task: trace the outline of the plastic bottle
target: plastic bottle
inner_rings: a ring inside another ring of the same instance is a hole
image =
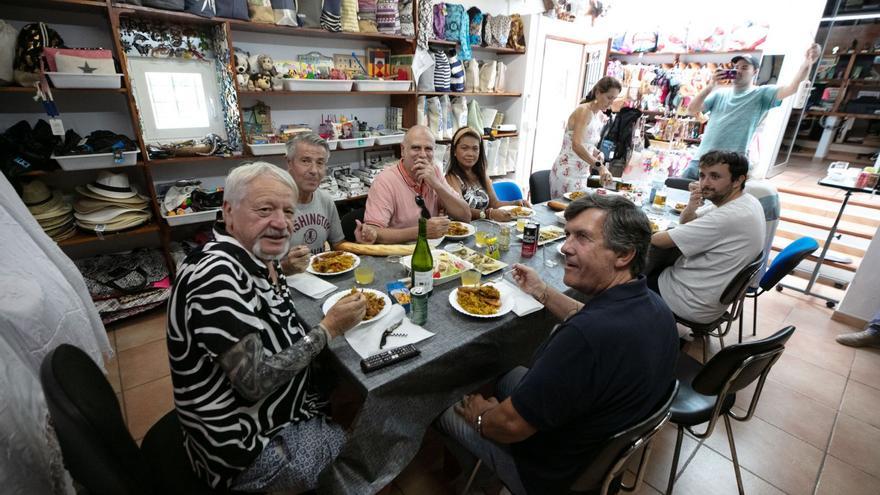
[[[651,189],[648,200],[648,204],[653,204],[657,192],[665,190],[665,183],[667,176],[666,170],[661,168],[655,168],[652,172],[650,177],[651,185]]]

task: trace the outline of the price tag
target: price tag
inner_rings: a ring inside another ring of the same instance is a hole
[[[49,118],[49,122],[53,135],[60,136],[65,136],[65,130],[62,122],[60,118]]]
[[[98,238],[98,239],[102,240],[104,239],[103,232],[105,231],[106,225],[104,224],[97,224],[95,228],[95,232]]]

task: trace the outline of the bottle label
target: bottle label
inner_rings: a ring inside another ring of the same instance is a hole
[[[433,287],[433,271],[428,271],[424,272],[418,271],[413,271],[413,287],[423,287],[426,293],[432,291]]]

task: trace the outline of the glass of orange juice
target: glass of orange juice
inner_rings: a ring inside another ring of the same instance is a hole
[[[480,284],[481,277],[481,273],[475,269],[472,269],[461,272],[461,285],[467,287],[474,287]]]
[[[356,282],[361,285],[367,285],[372,283],[374,279],[374,269],[371,265],[362,262],[359,266],[355,268],[354,273]]]
[[[475,242],[476,246],[480,248],[485,247],[486,238],[492,235],[491,232],[484,229],[478,229],[475,234]]]

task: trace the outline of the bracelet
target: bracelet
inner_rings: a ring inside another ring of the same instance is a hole
[[[545,305],[546,303],[548,288],[548,286],[545,282],[543,291],[540,296],[540,297],[536,298],[540,304]]]
[[[481,437],[483,436],[482,431],[482,418],[486,411],[484,411],[478,415],[475,420],[475,428],[479,436]]]

